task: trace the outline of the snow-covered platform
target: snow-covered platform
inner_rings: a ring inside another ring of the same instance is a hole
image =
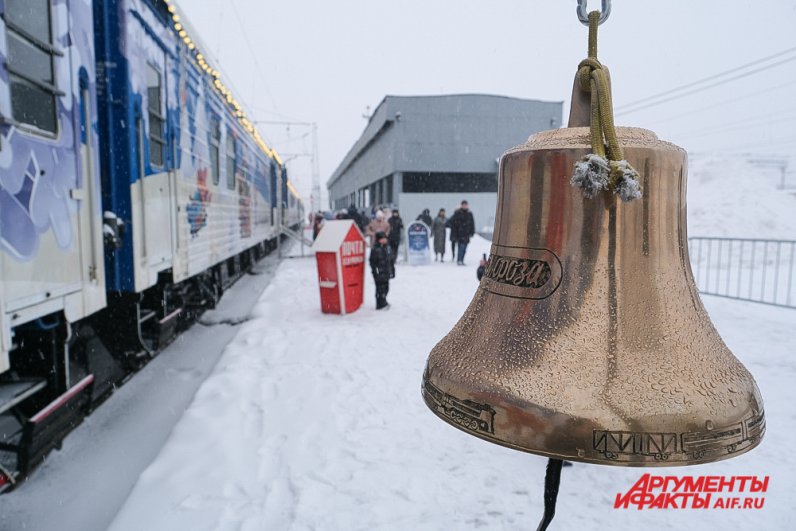
[[[108,527],[136,483],[141,472],[155,459],[203,381],[211,374],[227,343],[233,339],[238,329],[273,276],[279,261],[275,253],[264,259],[227,291],[217,307],[203,314],[199,323],[184,333],[119,389],[64,440],[61,451],[52,452],[32,476],[11,492],[0,496],[0,531],[35,530],[104,530]]]
[[[372,279],[367,278],[364,308],[344,317],[321,313],[314,259],[286,260],[192,402],[156,458],[143,473],[110,528],[114,530],[309,530],[534,529],[541,516],[545,459],[489,444],[443,424],[425,407],[420,396],[421,375],[428,352],[459,318],[477,287],[475,268],[488,243],[478,237],[469,248],[467,268],[446,262],[423,267],[399,266],[389,294],[390,311],[375,311]],[[795,311],[708,297],[705,302],[716,325],[730,347],[756,377],[766,403],[767,435],[760,447],[735,459],[694,468],[654,469],[653,474],[771,476],[763,510],[614,510],[615,494],[626,491],[648,470],[577,464],[564,470],[557,514],[552,527],[556,529],[766,529],[786,529],[792,524],[796,459],[787,449],[796,422],[790,394],[796,372]]]

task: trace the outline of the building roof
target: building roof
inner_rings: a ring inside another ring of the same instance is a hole
[[[358,232],[360,237],[364,240],[364,237],[359,230],[353,220],[331,220],[325,222],[321,230],[311,248],[313,252],[337,252],[352,228]]]
[[[343,176],[361,166],[355,173],[366,173],[376,179],[397,171],[426,171],[487,172],[496,170],[494,162],[504,150],[524,141],[531,133],[561,126],[562,102],[549,102],[483,94],[456,94],[431,96],[386,96],[373,113],[364,131],[327,182],[330,187]],[[371,151],[375,153],[369,162],[362,161]]]

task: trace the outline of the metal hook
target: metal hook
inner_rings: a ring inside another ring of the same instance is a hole
[[[578,0],[577,10],[578,20],[585,25],[589,26],[589,20],[587,8],[588,0]],[[607,20],[611,11],[611,0],[601,0],[601,11],[599,21],[600,25]]]

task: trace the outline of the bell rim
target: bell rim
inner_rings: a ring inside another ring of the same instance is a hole
[[[533,449],[503,440],[496,437],[487,436],[467,429],[435,410],[428,400],[424,382],[421,388],[421,395],[424,403],[431,412],[446,423],[462,432],[487,442],[510,449],[543,457],[595,465],[619,467],[631,467],[635,468],[652,467],[660,468],[669,467],[682,467],[703,465],[738,457],[758,447],[765,435],[765,424],[759,435],[753,440],[747,439],[748,445],[736,451],[715,454],[711,453],[705,454],[711,457],[696,458],[685,461],[669,461],[665,459],[660,460],[653,458],[649,460],[638,459],[634,460],[616,460],[605,458],[599,459],[568,454],[551,452],[538,449]],[[764,417],[764,411],[760,412]]]

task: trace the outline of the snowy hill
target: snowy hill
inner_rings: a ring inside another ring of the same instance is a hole
[[[688,200],[688,236],[715,236],[748,238],[796,240],[796,189],[782,190],[778,188],[780,184],[779,172],[754,164],[752,157],[727,157],[723,155],[696,155],[689,158]]]

